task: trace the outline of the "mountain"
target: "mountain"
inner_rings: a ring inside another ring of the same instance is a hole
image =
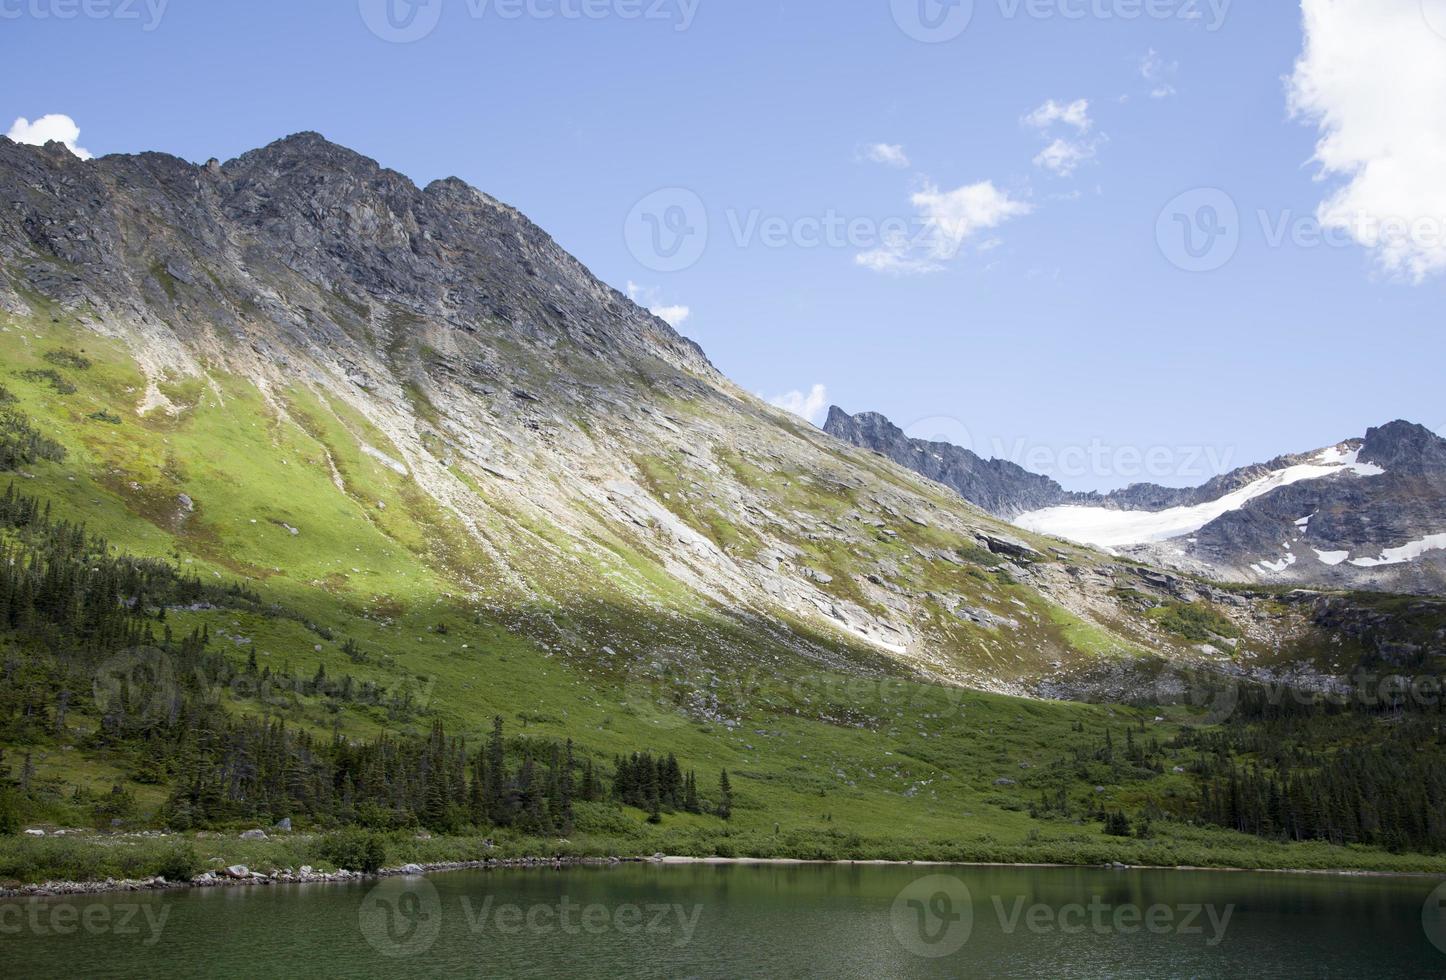
[[[874,412],[850,415],[837,406],[832,406],[825,423],[824,431],[844,441],[880,454],[899,464],[953,489],[970,502],[995,516],[1011,519],[1021,513],[1061,504],[1074,498],[1049,477],[1032,473],[1010,461],[983,458],[969,450],[946,443],[911,438],[885,417]]]
[[[1014,526],[917,473],[770,407],[723,377],[693,343],[598,279],[518,211],[453,178],[421,186],[315,134],[298,134],[228,161],[197,164],[154,152],[81,161],[62,147],[0,143],[0,742],[0,818],[15,790],[23,817],[65,826],[322,826],[350,820],[400,830],[496,832],[463,795],[468,764],[507,778],[471,777],[471,790],[495,788],[546,829],[533,772],[621,779],[622,760],[647,751],[697,773],[709,812],[647,814],[638,790],[576,803],[580,844],[551,838],[531,853],[591,852],[1170,861],[1295,863],[1273,843],[1191,824],[1229,819],[1200,808],[1201,761],[1236,766],[1224,747],[1197,749],[1192,729],[1230,718],[1241,679],[1330,685],[1364,664],[1432,665],[1446,641],[1446,608],[1341,592],[1232,588]],[[1138,815],[1151,800],[1182,822],[1100,845],[1091,822],[1105,806]],[[1036,487],[1025,507],[1049,505],[1048,484],[999,466],[979,479]],[[1380,449],[1380,468],[1408,473],[1410,440]]]
[[[850,415],[835,406],[824,429],[836,437],[881,454],[957,491],[966,499],[1022,528],[1105,549],[1220,580],[1440,594],[1446,591],[1446,441],[1420,425],[1399,420],[1319,451],[1286,456],[1226,473],[1195,489],[1139,484],[1107,494],[1069,492],[1054,481],[1002,460],[984,460],[970,451],[946,444],[912,439],[879,414]]]
[[[762,403],[720,375],[695,345],[592,275],[522,214],[453,178],[422,187],[360,155],[305,132],[227,162],[199,165],[154,153],[79,161],[57,143],[39,149],[0,142],[0,302],[13,318],[10,348],[76,350],[136,377],[93,406],[125,420],[117,427],[77,417],[76,396],[43,391],[51,413],[126,509],[175,537],[177,552],[271,583],[323,583],[337,597],[366,607],[398,595],[401,557],[417,558],[471,602],[562,655],[628,669],[658,661],[697,671],[779,658],[850,668],[882,663],[987,689],[1025,693],[1058,668],[1095,655],[1074,642],[1069,622],[1098,622],[1102,644],[1135,650],[1156,634],[1110,595],[1108,556],[1051,545],[967,506],[946,491]],[[356,535],[366,560],[346,561],[311,544]],[[258,430],[235,442],[234,427]]]

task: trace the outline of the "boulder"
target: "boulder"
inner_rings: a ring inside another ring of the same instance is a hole
[[[993,554],[1029,561],[1043,560],[1044,556],[1030,545],[1015,537],[996,533],[976,532],[976,536],[982,545]]]

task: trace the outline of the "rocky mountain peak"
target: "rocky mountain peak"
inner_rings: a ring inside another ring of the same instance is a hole
[[[1360,453],[1361,461],[1374,464],[1393,472],[1404,473],[1446,475],[1446,440],[1422,425],[1399,420],[1377,428],[1369,429]]]
[[[407,177],[313,132],[302,132],[216,165],[196,165],[167,154],[112,155],[75,167],[75,158],[48,148],[0,143],[0,211],[1,307],[22,310],[26,291],[54,298],[68,309],[87,308],[105,322],[144,320],[182,329],[202,321],[245,335],[275,329],[331,346],[345,337],[375,337],[399,317],[432,321],[457,329],[572,350],[616,364],[657,360],[710,379],[717,375],[697,346],[602,282],[522,214],[453,177],[420,188]]]
[[[944,443],[913,439],[883,415],[871,411],[850,415],[838,406],[832,406],[823,431],[844,441],[870,449],[957,491],[967,500],[992,514],[1007,518],[1032,509],[1055,505],[1068,497],[1064,490],[1050,478],[1029,472],[1009,461],[983,458],[970,450]]]
[[[1224,580],[1250,580],[1440,593],[1446,576],[1446,441],[1422,425],[1398,420],[1318,451],[1287,455],[1222,474],[1197,487],[1178,488],[1142,483],[1106,494],[1068,492],[1053,481],[1001,460],[984,460],[963,448],[913,440],[878,413],[848,414],[835,407],[825,427],[830,434],[883,455],[953,489],[983,509],[1033,530],[1128,552],[1134,557]]]

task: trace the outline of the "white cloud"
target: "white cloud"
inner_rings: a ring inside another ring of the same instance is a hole
[[[1012,198],[989,180],[943,192],[931,184],[912,196],[911,201],[917,212],[920,230],[912,237],[896,233],[888,237],[880,247],[856,256],[856,264],[873,271],[907,275],[937,272],[944,268],[943,264],[956,258],[965,242],[979,232],[997,227],[1012,218],[1029,213],[1033,209],[1029,203]]]
[[[1072,175],[1081,163],[1093,158],[1096,152],[1096,143],[1072,141],[1058,138],[1036,156],[1033,161],[1036,166],[1049,170],[1059,176],[1066,177]]]
[[[826,386],[822,384],[815,384],[807,394],[796,390],[767,399],[770,404],[799,416],[816,425],[821,424],[828,405],[828,398]]]
[[[42,145],[51,141],[58,141],[66,145],[69,150],[82,160],[92,159],[92,153],[76,144],[80,134],[79,127],[70,116],[59,114],[48,114],[37,119],[32,122],[23,117],[17,118],[6,135],[10,139],[18,143],[33,145]]]
[[[1089,111],[1090,103],[1088,99],[1080,99],[1070,103],[1049,100],[1024,117],[1022,123],[1045,134],[1058,127],[1072,127],[1075,131],[1074,137],[1056,137],[1033,160],[1035,166],[1048,170],[1058,176],[1069,177],[1084,162],[1094,158],[1102,138],[1083,138],[1093,129],[1094,123]]]
[[[1092,128],[1093,122],[1089,113],[1090,102],[1083,98],[1067,104],[1050,99],[1023,118],[1024,124],[1040,130],[1045,130],[1056,124],[1062,123],[1074,127],[1079,133],[1086,133]]]
[[[934,235],[932,246],[937,257],[949,258],[956,254],[964,242],[978,231],[996,227],[1013,217],[1029,213],[1031,207],[1028,203],[1011,198],[1007,193],[996,188],[992,181],[985,181],[943,193],[931,186],[913,196],[912,203],[919,209],[927,227]]]
[[[648,309],[649,313],[663,320],[676,329],[691,317],[691,308],[685,305],[664,304],[659,301],[659,290],[654,287],[643,287],[629,280],[627,284],[627,295],[632,301]]]
[[[1318,216],[1324,226],[1345,231],[1374,252],[1385,269],[1418,281],[1446,271],[1446,69],[1446,37],[1432,29],[1431,12],[1446,13],[1442,0],[1437,0],[1363,0],[1302,0],[1305,45],[1288,87],[1293,113],[1318,125],[1321,134],[1314,153],[1324,178],[1339,177],[1347,180],[1319,206]]]
[[[855,258],[856,264],[871,271],[899,275],[921,275],[943,270],[943,266],[924,251],[917,249],[907,236],[895,234],[888,236],[880,247],[858,254]]]
[[[1173,80],[1178,70],[1178,62],[1165,62],[1158,52],[1152,47],[1141,60],[1139,67],[1141,77],[1151,84],[1150,97],[1158,100],[1168,98],[1176,94],[1176,89]]]
[[[901,169],[909,167],[910,161],[903,147],[897,144],[875,143],[866,146],[860,152],[861,157],[867,161]]]
[[[675,328],[679,328],[691,315],[690,307],[683,305],[651,307],[650,312]]]

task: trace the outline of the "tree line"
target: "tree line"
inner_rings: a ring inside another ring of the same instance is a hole
[[[615,759],[610,775],[571,743],[506,738],[501,717],[474,746],[434,722],[426,734],[386,733],[365,741],[348,740],[336,725],[329,737],[273,717],[231,713],[235,700],[253,699],[265,709],[299,699],[385,708],[391,721],[411,720],[417,708],[405,682],[394,692],[373,681],[331,676],[322,665],[312,674],[259,666],[254,650],[242,666],[213,650],[209,630],[203,626],[177,638],[166,621],[167,608],[230,608],[270,614],[257,594],[241,586],[207,583],[167,562],[123,555],[82,526],[53,518],[49,506],[10,485],[0,498],[0,743],[19,746],[62,742],[72,737],[70,722],[81,714],[95,719],[79,746],[128,763],[135,780],[170,788],[160,816],[173,829],[297,819],[324,826],[423,827],[443,833],[504,826],[535,835],[567,835],[575,828],[574,803],[612,801],[644,809],[655,822],[670,812],[704,813],[696,772],[683,770],[675,754],[635,753]],[[0,755],[0,809],[12,812],[36,790],[28,751],[17,777]],[[86,803],[98,824],[135,818],[132,794],[119,787]],[[711,812],[731,816],[732,792],[724,772]],[[348,640],[344,648],[352,662],[367,661],[357,644]]]
[[[14,408],[15,396],[0,384],[0,471],[8,471],[43,460],[59,462],[65,458],[66,450],[58,443],[46,437],[33,427],[28,416]]]

